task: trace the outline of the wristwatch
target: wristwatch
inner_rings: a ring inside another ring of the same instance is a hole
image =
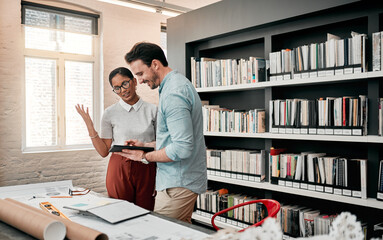
[[[149,164],[149,160],[148,162],[144,157],[143,159],[142,157],[141,162],[145,164]]]
[[[141,162],[145,164],[149,164],[149,160],[148,162],[145,157],[146,154],[144,153],[142,157]]]

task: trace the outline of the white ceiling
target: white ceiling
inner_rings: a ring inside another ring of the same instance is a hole
[[[222,1],[220,0],[163,0],[165,1],[159,0],[154,0],[160,4],[160,3],[165,2],[166,4],[170,4],[193,10],[209,5],[219,1]]]
[[[161,8],[171,10],[173,10],[177,12],[182,12],[182,13],[197,9],[208,5],[209,5],[222,0],[119,0],[119,1],[135,3],[139,3],[145,5],[152,6],[157,8]]]

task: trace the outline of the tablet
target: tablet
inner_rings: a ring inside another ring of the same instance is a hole
[[[109,151],[110,152],[122,152],[122,149],[137,150],[141,150],[145,152],[149,152],[154,151],[154,148],[152,147],[133,146],[123,145],[113,145]]]

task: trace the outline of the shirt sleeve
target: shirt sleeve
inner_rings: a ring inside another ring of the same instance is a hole
[[[109,116],[108,112],[106,111],[103,115],[101,122],[101,133],[100,137],[106,139],[112,139],[113,137],[113,130],[111,122]]]
[[[178,161],[180,160],[189,158],[192,154],[194,144],[193,131],[192,119],[191,115],[192,109],[192,99],[190,93],[184,89],[173,92],[166,97],[166,104],[164,110],[164,114],[166,117],[166,122],[171,139],[172,143],[166,146],[165,150],[168,157],[174,161]]]

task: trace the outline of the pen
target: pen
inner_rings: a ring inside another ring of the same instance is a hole
[[[28,200],[39,198],[72,198],[72,196],[49,196],[51,197],[47,196],[31,196],[33,197]]]

